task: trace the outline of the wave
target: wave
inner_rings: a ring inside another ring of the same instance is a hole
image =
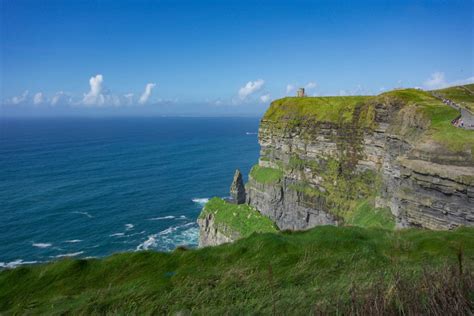
[[[87,216],[88,218],[92,218],[94,217],[87,212],[84,212],[74,211],[70,213],[75,214],[79,214]]]
[[[74,257],[84,253],[84,251],[78,251],[80,252],[70,253],[62,254],[54,256],[54,258],[59,258],[70,257]]]
[[[184,224],[172,226],[155,234],[149,235],[145,241],[139,244],[136,248],[137,251],[142,250],[148,250],[152,248],[157,248],[160,250],[168,251],[172,250],[178,246],[185,245],[196,246],[199,235],[199,230],[195,222],[189,222]]]
[[[134,225],[132,224],[125,224],[126,230],[130,230],[134,228]]]
[[[63,242],[68,243],[78,243],[82,241],[83,240],[76,239],[72,239],[74,240],[66,240]]]
[[[158,234],[153,234],[155,235],[149,235],[147,240],[137,246],[136,249],[137,251],[142,250],[147,250],[151,247],[156,247],[157,243],[156,239],[157,235]]]
[[[204,206],[209,200],[209,198],[196,198],[192,199],[193,202],[202,205],[200,206]]]
[[[115,234],[110,234],[109,237],[116,237],[123,236],[126,234],[124,233],[113,233]]]
[[[257,135],[257,132],[246,132],[246,135]]]
[[[9,269],[14,268],[21,265],[34,264],[39,262],[37,261],[23,261],[22,259],[18,259],[13,261],[5,263],[6,262],[0,262],[0,268],[5,268]]]
[[[52,246],[52,244],[50,243],[32,243],[33,248],[34,247],[41,248],[47,248]]]
[[[168,216],[166,216],[153,218],[147,219],[150,220],[158,220],[173,219],[177,217],[170,215]]]

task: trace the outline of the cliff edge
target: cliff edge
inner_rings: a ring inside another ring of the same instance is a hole
[[[396,90],[376,96],[324,97],[289,97],[273,101],[261,121],[259,129],[260,158],[258,164],[252,168],[245,188],[247,205],[251,206],[270,219],[282,230],[300,230],[322,225],[358,224],[356,218],[382,213],[385,221],[393,221],[396,227],[422,227],[432,229],[450,229],[460,226],[474,226],[474,131],[455,127],[451,123],[460,115],[457,110],[445,104],[430,92],[413,89]]]

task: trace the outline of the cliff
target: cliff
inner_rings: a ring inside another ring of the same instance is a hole
[[[259,131],[260,157],[257,165],[252,168],[245,189],[246,203],[270,219],[282,230],[302,230],[321,225],[351,225],[389,227],[420,227],[432,229],[450,229],[460,226],[474,226],[474,131],[455,127],[450,123],[460,115],[457,110],[445,104],[430,92],[412,89],[393,91],[376,96],[322,97],[284,98],[273,102],[261,120]],[[200,224],[202,233],[207,245],[230,241],[217,235],[211,218]],[[465,103],[469,96],[463,95]]]
[[[262,215],[251,206],[243,204],[240,205],[234,204],[219,198],[213,198],[205,205],[198,219],[198,223],[200,227],[199,247],[213,246],[234,241],[241,238],[250,236],[254,232],[260,233],[273,232],[277,231],[276,227],[269,219]]]
[[[399,227],[418,226],[433,229],[449,229],[457,226],[474,224],[474,165],[473,160],[474,132],[457,128],[451,125],[451,121],[457,117],[458,112],[444,104],[427,92],[411,89],[394,91],[373,97],[358,96],[350,97],[286,98],[274,101],[262,119],[259,131],[259,141],[261,148],[259,163],[251,171],[247,185],[247,203],[272,219],[282,229],[305,229],[324,224],[340,224],[349,222],[358,205],[364,201],[369,203],[374,209],[389,208]]]

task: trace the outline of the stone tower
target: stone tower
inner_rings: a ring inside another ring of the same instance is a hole
[[[305,89],[303,88],[299,88],[297,91],[297,97],[304,97],[305,95]]]
[[[242,175],[239,169],[236,169],[234,176],[233,181],[230,188],[231,201],[237,204],[241,204],[245,203],[246,198],[245,187],[243,182]]]

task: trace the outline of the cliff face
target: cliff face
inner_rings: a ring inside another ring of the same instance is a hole
[[[273,233],[277,231],[275,225],[271,220],[264,216],[254,208],[246,204],[236,204],[234,199],[232,202],[217,198],[213,198],[205,205],[197,221],[200,227],[199,247],[213,246],[234,241],[238,239],[250,236],[253,233]]]
[[[239,232],[234,231],[225,225],[218,225],[214,219],[214,215],[210,213],[205,215],[204,218],[199,218],[197,222],[200,227],[199,242],[199,247],[214,246],[221,244],[232,242],[240,237]]]
[[[450,120],[455,118],[458,113],[424,92],[415,90],[401,90],[374,97],[318,98],[288,98],[275,101],[262,119],[259,131],[261,150],[259,163],[251,172],[246,188],[247,202],[272,219],[280,229],[306,229],[317,225],[342,223],[347,220],[358,203],[363,200],[371,202],[374,207],[389,208],[399,227],[418,226],[434,229],[448,229],[461,225],[474,225],[474,165],[472,156],[474,145],[474,132],[457,129],[450,125]],[[274,174],[270,182],[267,174]]]

